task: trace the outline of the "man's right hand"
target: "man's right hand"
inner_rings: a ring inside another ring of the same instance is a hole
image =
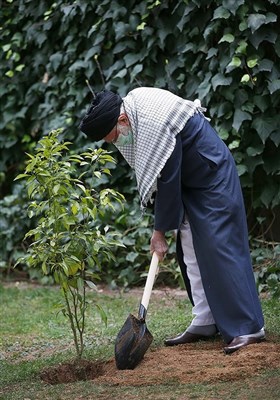
[[[151,253],[156,252],[156,253],[158,256],[160,261],[162,261],[164,257],[168,250],[168,246],[165,238],[165,234],[164,233],[160,231],[154,230],[151,240],[150,245],[150,251]]]

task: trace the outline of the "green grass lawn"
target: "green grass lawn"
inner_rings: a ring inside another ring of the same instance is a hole
[[[25,399],[124,399],[235,399],[279,399],[280,385],[280,370],[266,370],[259,376],[246,383],[238,382],[201,385],[181,385],[168,382],[164,385],[158,385],[135,387],[120,387],[96,384],[92,381],[55,385],[47,385],[39,379],[38,374],[43,368],[75,358],[75,350],[68,322],[62,314],[56,314],[55,307],[61,299],[58,288],[37,287],[30,285],[0,285],[1,308],[0,313],[0,399],[6,400]],[[137,314],[141,292],[128,294],[99,292],[89,292],[89,302],[85,340],[86,346],[84,357],[91,360],[106,360],[114,356],[114,343],[116,336],[129,313]],[[182,331],[191,320],[191,305],[183,296],[163,293],[152,297],[147,320],[147,324],[154,337],[152,348],[162,346],[164,338]],[[267,331],[279,341],[280,325],[279,301],[267,299],[262,301]],[[108,324],[105,326],[95,308],[95,301],[102,305],[108,316]],[[262,395],[267,397],[257,397]]]

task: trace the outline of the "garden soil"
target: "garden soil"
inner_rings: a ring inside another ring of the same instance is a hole
[[[257,375],[268,369],[280,368],[280,346],[279,339],[268,334],[265,342],[248,346],[230,355],[225,355],[223,351],[224,342],[218,335],[215,339],[171,347],[150,348],[139,365],[133,370],[117,370],[114,358],[104,362],[91,362],[83,360],[80,364],[74,362],[60,365],[42,372],[41,377],[44,381],[52,384],[69,382],[77,380],[83,380],[94,379],[96,383],[103,383],[120,386],[136,386],[160,384],[170,382],[182,384],[191,383],[212,383],[243,380]],[[162,298],[171,299],[185,297],[185,291],[171,289],[153,290],[153,296]],[[141,290],[133,289],[133,294],[140,298]],[[110,291],[103,290],[104,294],[113,295]]]
[[[213,383],[240,380],[249,378],[267,370],[280,367],[280,344],[273,341],[273,338],[268,338],[267,342],[251,345],[236,352],[231,355],[225,355],[222,350],[223,344],[222,340],[208,341],[182,345],[174,347],[161,347],[156,349],[148,350],[143,360],[134,370],[117,370],[114,358],[106,362],[91,362],[83,360],[80,364],[74,363],[63,364],[41,372],[41,378],[46,382],[51,384],[72,382],[76,380],[83,380],[94,379],[96,383],[103,384],[136,386],[160,384],[169,382],[176,383]]]
[[[45,382],[50,384],[65,383],[84,380],[93,380],[97,383],[121,386],[137,386],[172,383],[185,384],[191,383],[195,384],[202,383],[218,383],[230,381],[241,381],[262,373],[266,370],[272,370],[280,367],[280,347],[279,338],[268,334],[265,342],[248,346],[230,355],[225,355],[223,351],[224,341],[218,336],[213,340],[204,341],[171,347],[162,346],[157,348],[151,346],[146,353],[144,358],[134,370],[117,370],[114,358],[107,361],[95,361],[84,360],[65,363],[41,371],[40,377]],[[175,298],[185,297],[185,292],[172,289],[153,290],[153,296],[162,298],[163,294],[168,302]],[[133,295],[140,298],[142,290],[133,289]],[[105,289],[100,289],[105,294],[112,295],[112,292]]]

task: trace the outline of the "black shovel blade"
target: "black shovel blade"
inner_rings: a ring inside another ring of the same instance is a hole
[[[153,338],[152,334],[148,330],[144,320],[140,320],[135,317],[130,313],[127,318],[116,339],[115,346],[115,357],[117,368],[121,370],[128,369],[134,369],[143,358],[147,350],[152,342]]]

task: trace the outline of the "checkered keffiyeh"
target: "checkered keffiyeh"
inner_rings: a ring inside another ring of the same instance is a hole
[[[194,102],[183,99],[166,90],[154,88],[143,88],[133,89],[127,96],[123,98],[123,104],[124,110],[128,117],[132,128],[134,143],[129,145],[121,146],[117,145],[118,150],[120,151],[128,163],[135,171],[137,184],[141,202],[141,209],[145,208],[153,193],[157,188],[157,180],[166,162],[173,152],[176,142],[176,135],[185,127],[187,120],[196,113],[206,111],[196,101]]]

